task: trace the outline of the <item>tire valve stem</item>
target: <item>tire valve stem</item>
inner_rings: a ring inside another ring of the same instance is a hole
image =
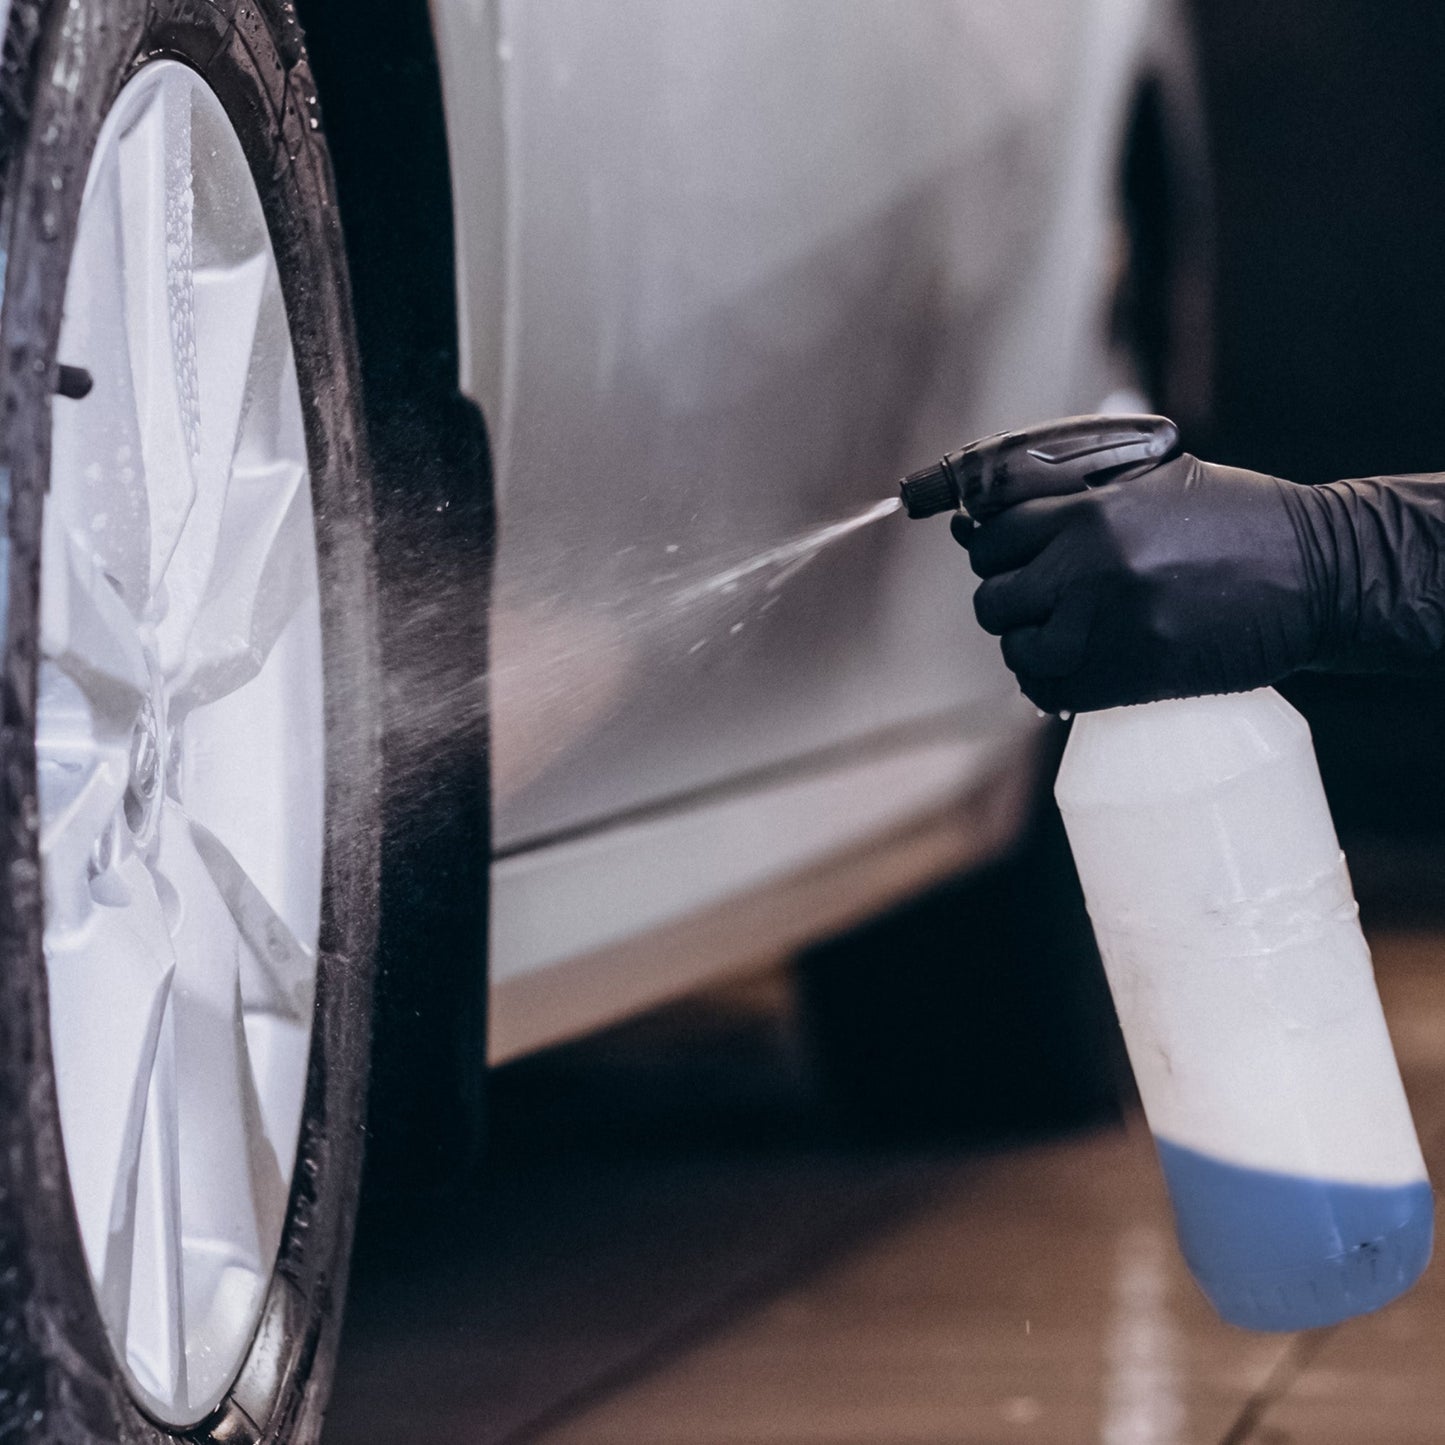
[[[61,364],[58,367],[55,390],[58,395],[73,400],[82,400],[90,393],[94,385],[94,379],[89,370],[83,367]]]

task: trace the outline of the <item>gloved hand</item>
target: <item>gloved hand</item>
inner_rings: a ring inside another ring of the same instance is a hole
[[[1048,711],[1083,711],[1165,698],[1247,690],[1276,682],[1298,668],[1369,671],[1418,667],[1445,660],[1445,475],[1351,480],[1315,487],[1207,463],[1185,454],[1138,478],[1079,493],[1026,501],[974,525],[956,517],[953,530],[983,581],[974,597],[979,623],[1002,640],[1004,656],[1029,698]]]

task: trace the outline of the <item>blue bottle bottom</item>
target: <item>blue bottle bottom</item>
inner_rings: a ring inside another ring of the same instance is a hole
[[[1174,1210],[1181,1248],[1194,1275],[1224,1321],[1255,1330],[1288,1331],[1319,1327],[1380,1308],[1410,1288],[1428,1265],[1433,1241],[1433,1196],[1427,1180],[1400,1186],[1363,1186],[1238,1167],[1156,1137],[1158,1151]]]

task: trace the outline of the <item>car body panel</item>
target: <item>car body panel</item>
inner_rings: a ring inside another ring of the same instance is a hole
[[[787,956],[793,950],[859,923],[927,886],[986,862],[1017,836],[1032,790],[1032,728],[961,739],[956,731],[885,745],[790,773],[764,789],[734,790],[496,862],[493,885],[498,898],[492,934],[498,965],[491,984],[488,1058],[496,1064],[600,1026],[728,972]]]
[[[968,765],[909,802],[918,811],[985,787],[1002,738],[1026,736],[1030,721],[992,642],[972,623],[967,570],[945,528],[885,520],[824,551],[782,585],[764,568],[730,591],[717,580],[748,557],[873,504],[901,474],[975,434],[1096,405],[1109,387],[1102,337],[1116,146],[1151,15],[1149,0],[789,0],[624,0],[433,0],[449,127],[458,239],[462,386],[482,405],[492,440],[500,524],[493,613],[494,880],[493,978],[559,966],[563,954],[526,933],[549,865],[564,900],[570,841],[736,789],[766,815],[775,790],[756,781],[904,736],[953,734]],[[624,887],[569,938],[577,956],[754,888],[754,868],[718,868],[719,852],[697,838],[676,864],[712,881],[701,888],[658,876],[646,896]],[[774,859],[779,870],[826,858],[859,830],[806,830]],[[886,833],[904,813],[872,793],[856,778],[853,811]]]

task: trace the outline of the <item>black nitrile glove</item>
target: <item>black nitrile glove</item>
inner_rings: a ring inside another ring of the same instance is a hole
[[[1047,711],[1081,711],[1175,697],[1242,691],[1273,683],[1301,668],[1361,671],[1417,668],[1445,658],[1445,475],[1351,480],[1315,487],[1207,463],[1185,454],[1140,477],[1079,493],[1026,501],[974,525],[957,517],[953,529],[981,579],[974,605],[981,626],[1002,638],[1003,654],[1029,698]]]

